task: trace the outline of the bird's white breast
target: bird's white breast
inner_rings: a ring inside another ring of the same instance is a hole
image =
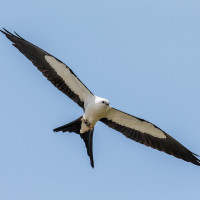
[[[101,98],[96,96],[93,96],[93,98],[90,98],[87,104],[86,106],[85,104],[85,112],[83,116],[81,128],[80,133],[83,133],[88,131],[95,126],[96,122],[98,121],[105,116],[106,112],[110,109],[110,107],[102,103],[103,100],[105,100]],[[88,125],[84,122],[86,122],[90,125]]]
[[[89,102],[85,109],[85,111],[84,115],[85,119],[87,119],[91,125],[95,125],[97,121],[101,119],[104,115],[108,109],[110,107],[106,106],[100,102],[98,98],[100,97],[95,96],[94,99]]]

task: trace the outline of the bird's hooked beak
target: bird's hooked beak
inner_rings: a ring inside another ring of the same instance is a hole
[[[104,100],[100,102],[107,106],[108,106],[110,105],[109,101],[105,100]]]
[[[108,106],[111,104],[108,102],[103,103]]]

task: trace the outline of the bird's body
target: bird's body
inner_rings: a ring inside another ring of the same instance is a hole
[[[110,109],[108,100],[105,99],[97,96],[96,95],[88,101],[88,103],[85,108],[85,112],[83,116],[83,118],[86,123],[86,126],[88,123],[88,125],[85,129],[85,125],[83,122],[83,125],[81,127],[80,133],[85,133],[83,132],[88,131],[87,128],[87,127],[94,128],[95,124],[102,118],[104,117],[106,112]],[[105,102],[107,103],[102,103]]]
[[[145,145],[174,156],[176,157],[200,166],[200,160],[196,157],[197,155],[193,153],[161,129],[149,122],[118,110],[110,106],[108,100],[97,96],[92,93],[79,79],[67,65],[50,54],[27,41],[15,33],[15,35],[4,29],[5,30],[0,30],[9,40],[13,42],[13,45],[33,63],[51,83],[81,107],[84,111],[82,116],[70,123],[54,129],[55,132],[61,131],[64,132],[73,132],[79,134],[84,141],[86,146],[88,155],[90,158],[91,166],[94,167],[92,144],[94,128],[96,123],[100,121],[107,125],[107,126],[120,132],[128,138]]]

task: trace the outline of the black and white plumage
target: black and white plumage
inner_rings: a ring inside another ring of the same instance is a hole
[[[122,133],[127,137],[140,143],[145,145],[167,153],[176,157],[200,166],[200,161],[195,154],[190,151],[181,144],[158,127],[147,121],[130,115],[109,106],[109,101],[94,95],[78,78],[69,67],[59,60],[45,51],[27,41],[15,33],[15,35],[5,29],[1,30],[17,49],[29,59],[42,73],[50,82],[80,106],[84,109],[84,114],[76,120],[63,126],[54,129],[55,132],[61,131],[64,132],[74,132],[80,135],[85,143],[92,167],[94,167],[92,145],[93,133],[95,125],[99,120],[108,126]]]

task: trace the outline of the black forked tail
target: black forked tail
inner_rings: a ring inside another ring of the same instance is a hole
[[[86,148],[87,148],[87,153],[90,158],[90,162],[93,169],[94,167],[93,152],[93,134],[94,130],[93,128],[89,130],[89,131],[82,134],[80,134],[81,138],[84,140]]]
[[[63,132],[74,132],[78,134],[80,134],[81,125],[82,121],[82,117],[79,118],[67,124],[60,127],[54,129],[53,131],[56,132],[62,131]]]
[[[63,132],[74,132],[80,135],[80,136],[83,140],[87,149],[87,153],[90,158],[90,162],[92,167],[94,168],[93,151],[93,134],[94,130],[93,128],[89,130],[90,131],[84,133],[80,133],[81,126],[82,122],[82,117],[79,118],[67,124],[60,127],[54,129],[53,131],[56,132],[62,131]]]

